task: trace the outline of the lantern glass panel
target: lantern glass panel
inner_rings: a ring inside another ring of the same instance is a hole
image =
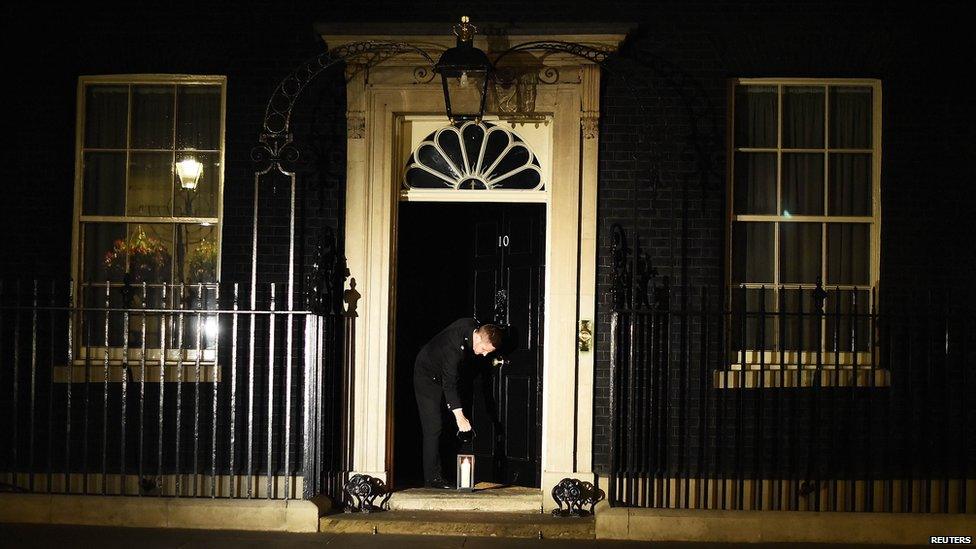
[[[466,71],[446,71],[441,75],[446,84],[451,117],[456,120],[463,119],[479,119],[481,115],[482,103],[485,91],[486,71],[470,70]]]
[[[461,491],[474,491],[474,478],[475,456],[468,454],[458,454],[457,459],[457,489]]]

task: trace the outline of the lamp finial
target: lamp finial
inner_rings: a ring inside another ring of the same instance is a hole
[[[458,39],[458,43],[470,43],[477,29],[474,25],[470,24],[470,18],[467,16],[462,16],[459,24],[454,26],[453,30]]]

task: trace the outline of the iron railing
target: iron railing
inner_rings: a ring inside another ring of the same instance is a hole
[[[7,490],[59,493],[192,496],[246,498],[299,498],[312,496],[335,485],[330,434],[340,420],[330,390],[338,373],[332,344],[336,329],[335,316],[287,309],[282,284],[257,285],[254,289],[238,284],[87,284],[79,285],[31,282],[0,285],[0,481]]]
[[[874,293],[840,286],[733,288],[730,295],[713,295],[703,289],[678,296],[667,286],[648,277],[637,291],[630,278],[625,293],[617,295],[610,316],[610,501],[616,505],[680,508],[912,512],[976,512],[976,355],[976,319],[947,299],[930,298],[880,311]]]

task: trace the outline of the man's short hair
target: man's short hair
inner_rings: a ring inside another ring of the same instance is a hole
[[[494,324],[484,324],[478,328],[479,333],[488,340],[489,343],[497,350],[503,345],[505,335],[503,328]]]

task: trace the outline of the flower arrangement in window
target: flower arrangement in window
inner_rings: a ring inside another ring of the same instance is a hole
[[[186,272],[188,280],[193,283],[201,282],[199,283],[213,282],[216,277],[216,267],[218,255],[218,246],[216,241],[210,240],[203,238],[199,244],[188,252],[186,262]]]
[[[163,241],[153,236],[147,235],[142,227],[138,226],[135,232],[125,239],[116,240],[112,249],[105,254],[104,263],[109,273],[129,273],[131,283],[154,282],[159,280],[161,275],[168,273],[171,260],[171,256]]]

